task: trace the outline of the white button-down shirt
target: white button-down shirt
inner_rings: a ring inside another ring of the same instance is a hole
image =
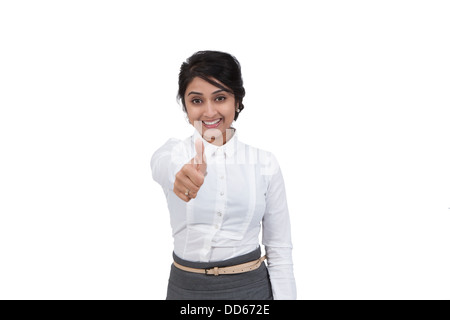
[[[181,258],[189,261],[204,262],[227,260],[252,251],[259,247],[259,237],[262,221],[262,243],[265,247],[269,273],[274,299],[296,299],[296,288],[293,272],[291,232],[284,182],[277,160],[271,153],[246,145],[238,140],[236,132],[227,143],[220,147],[206,142],[196,130],[194,135],[184,140],[170,139],[154,153],[151,162],[153,177],[162,187],[167,199],[174,242],[174,253]],[[185,202],[172,191],[176,173],[195,156],[195,140],[202,138],[205,149],[207,169],[204,181],[195,199]]]

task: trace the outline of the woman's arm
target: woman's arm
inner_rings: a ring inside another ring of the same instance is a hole
[[[183,163],[173,155],[177,154],[177,149],[181,149],[181,141],[176,139],[169,139],[166,143],[157,150],[156,150],[151,159],[151,167],[153,179],[161,185],[167,196],[168,191],[173,190],[173,187],[175,179],[175,175],[180,169],[183,165]]]
[[[196,140],[196,156],[186,163],[187,153],[181,141],[174,139],[170,139],[154,153],[151,160],[151,164],[153,179],[161,185],[167,197],[168,191],[172,191],[183,201],[187,202],[196,197],[197,193],[202,185],[204,180],[204,176],[206,172],[206,159],[204,155],[204,147],[201,140]]]
[[[269,181],[269,186],[266,195],[266,208],[262,223],[263,227],[263,234],[262,241],[265,248],[267,257],[269,274],[271,282],[273,294],[275,300],[285,300],[296,299],[296,286],[293,271],[291,232],[290,222],[283,177],[281,171],[275,158],[272,158],[276,165],[274,166],[275,170]]]

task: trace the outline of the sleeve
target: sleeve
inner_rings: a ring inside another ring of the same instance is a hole
[[[274,300],[296,300],[296,287],[293,269],[291,231],[285,188],[283,177],[277,161],[272,157],[271,172],[268,189],[266,195],[266,208],[262,222],[263,231],[262,242],[265,247],[268,265],[268,269],[273,293]]]
[[[160,184],[163,189],[167,197],[169,191],[173,190],[173,186],[175,181],[175,176],[177,172],[181,169],[185,162],[182,151],[182,144],[180,140],[174,139],[169,139],[166,143],[157,150],[156,150],[151,159],[151,167],[153,179]]]

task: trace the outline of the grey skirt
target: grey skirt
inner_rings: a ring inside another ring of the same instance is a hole
[[[240,274],[221,275],[217,276],[193,273],[181,270],[177,268],[172,264],[171,269],[167,292],[167,300],[273,300],[270,281],[266,265],[264,261],[258,269]],[[194,262],[184,260],[173,254],[174,261],[182,265],[193,268],[202,268],[225,267],[252,261],[260,258],[261,254],[260,247],[258,249],[247,254],[224,261],[214,262]]]

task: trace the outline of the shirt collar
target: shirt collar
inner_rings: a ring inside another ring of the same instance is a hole
[[[217,146],[206,141],[200,134],[196,129],[192,137],[192,143],[195,144],[195,141],[199,138],[201,138],[205,147],[205,155],[207,158],[219,152],[223,152],[227,157],[231,157],[235,154],[237,147],[238,140],[237,133],[236,129],[232,128],[234,130],[234,134],[233,135],[225,144],[221,146]]]

